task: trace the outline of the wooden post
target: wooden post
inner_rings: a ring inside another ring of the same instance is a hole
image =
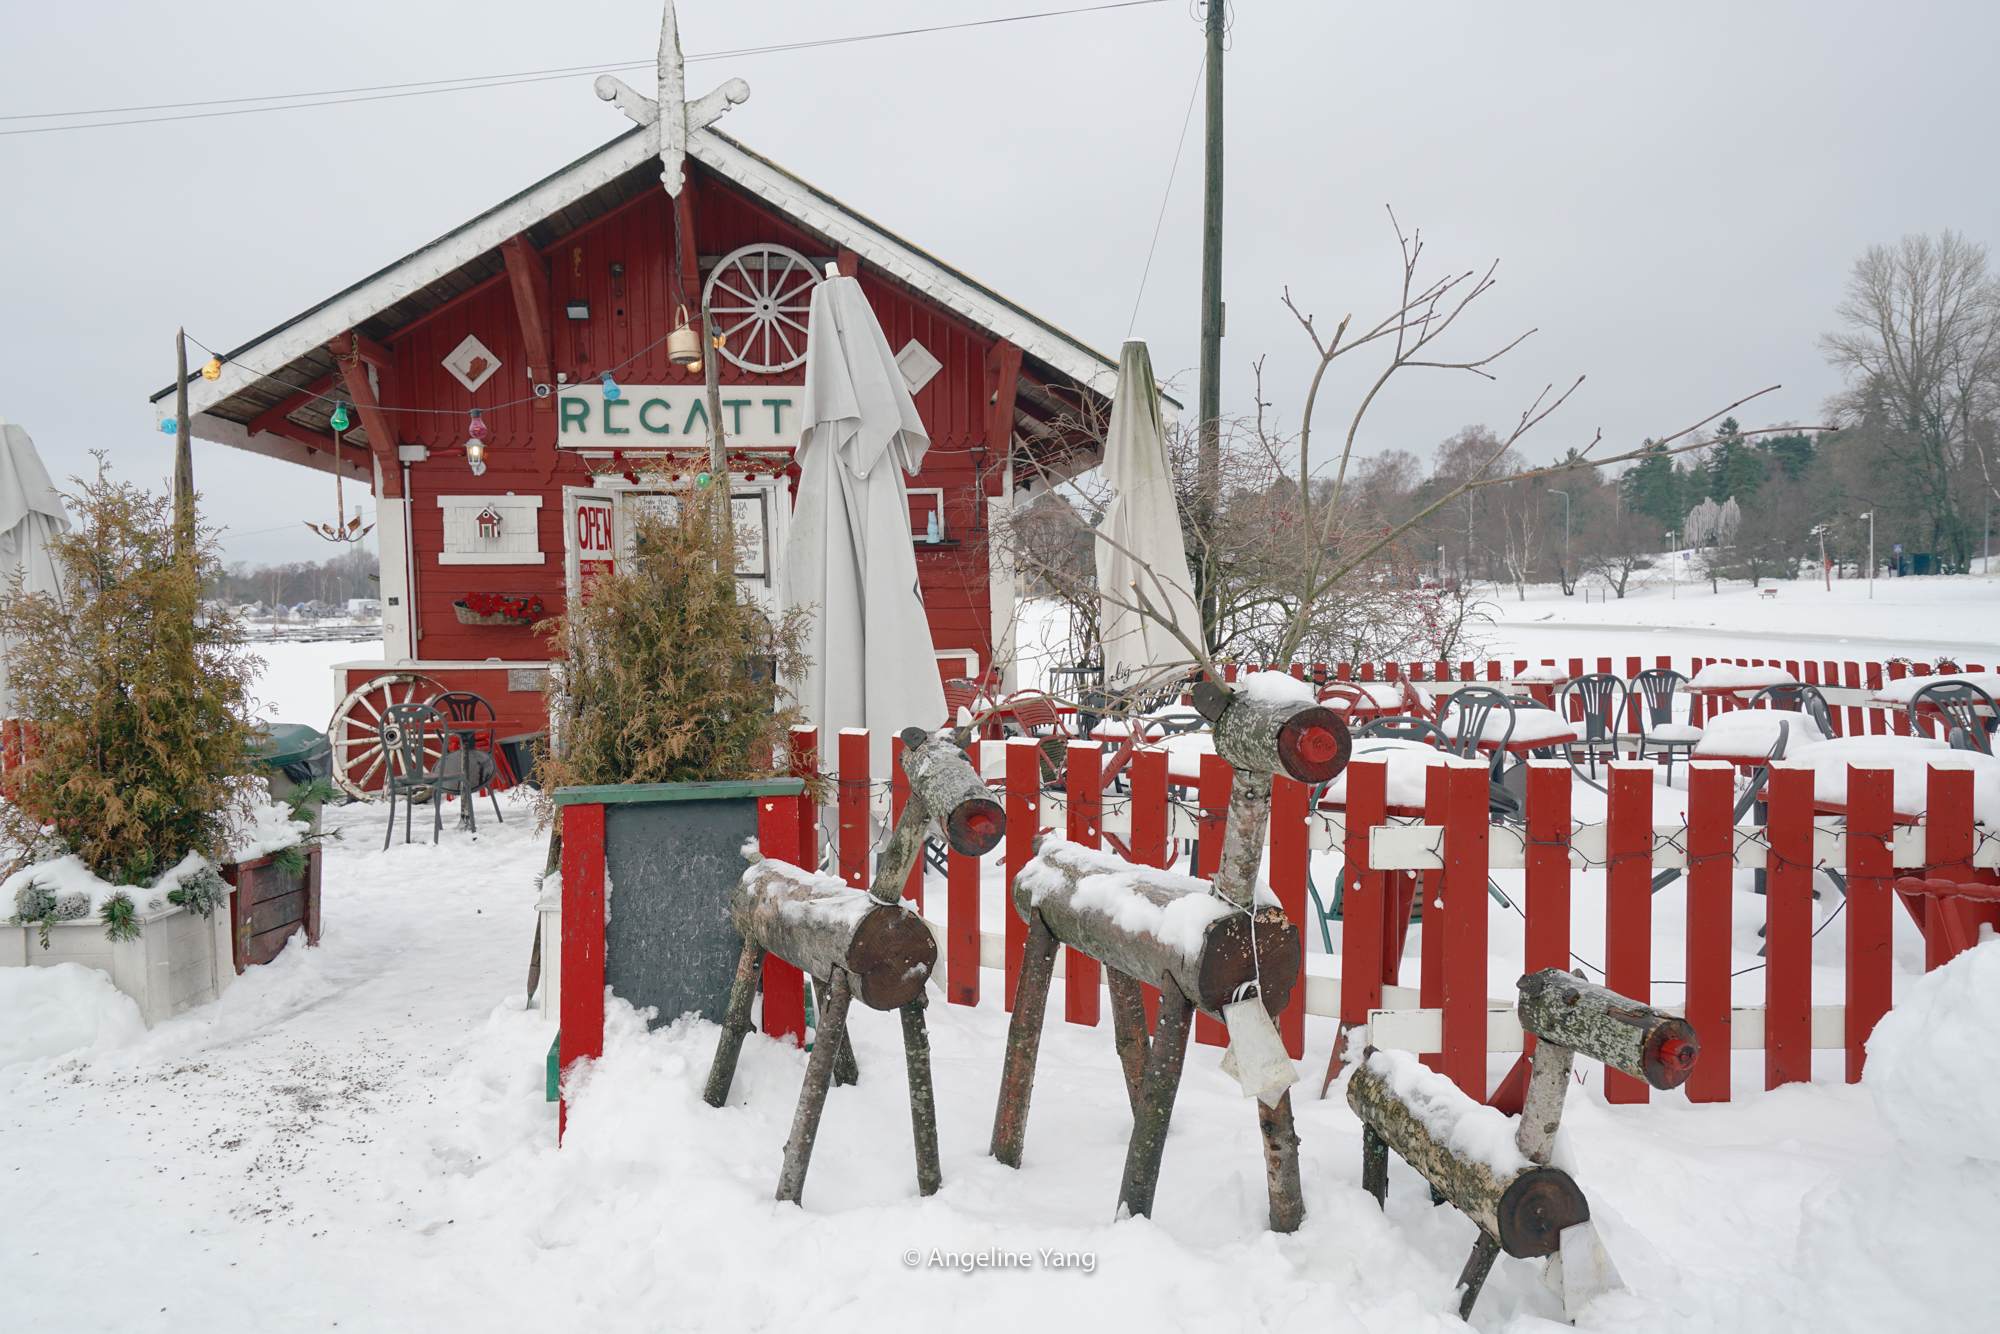
[[[1214,879],[1219,870],[1229,805],[1233,792],[1234,773],[1226,760],[1215,754],[1203,754],[1200,761],[1198,842],[1199,864],[1193,873],[1200,878]],[[1195,1019],[1194,1038],[1199,1044],[1222,1047],[1227,1045],[1227,1032],[1219,1020],[1207,1014],[1198,1014]]]
[[[1569,764],[1561,760],[1528,760],[1525,812],[1527,835],[1525,883],[1526,917],[1524,960],[1528,972],[1553,967],[1567,970],[1570,966],[1571,870],[1569,856],[1572,787]]]
[[[1606,986],[1618,993],[1643,1002],[1650,998],[1651,954],[1653,764],[1614,760],[1608,766],[1606,969]],[[1604,1094],[1611,1103],[1642,1103],[1650,1100],[1646,1084],[1627,1075],[1607,1069]]]
[[[1443,907],[1443,1072],[1471,1097],[1483,1102],[1486,1096],[1486,1049],[1488,818],[1490,772],[1483,762],[1455,759],[1447,770],[1447,812],[1444,838]]]
[[[1767,786],[1770,862],[1765,903],[1767,922],[1764,1039],[1767,1090],[1788,1082],[1811,1081],[1811,963],[1813,895],[1813,770],[1780,762],[1770,765]]]
[[[803,974],[792,964],[766,956],[763,967],[762,1031],[768,1036],[791,1039],[795,1046],[803,1047],[805,1039]],[[798,807],[807,803],[803,792],[796,797],[768,797],[758,799],[758,836],[760,849],[767,858],[800,864]],[[564,980],[573,975],[566,970]]]
[[[1033,856],[1033,843],[1038,831],[1041,779],[1039,742],[1032,737],[1011,738],[1005,743],[1007,827],[1005,861],[1005,887],[1011,904],[1014,878]],[[1014,912],[1004,913],[1006,972],[1004,994],[1006,1010],[1014,1008],[1029,925]]]
[[[1072,741],[1067,745],[1065,783],[1068,799],[1068,839],[1089,849],[1099,847],[1101,791],[1099,779],[1101,753],[1097,743]],[[1072,947],[1064,955],[1065,989],[1065,1021],[1094,1027],[1100,1021],[1100,974],[1098,960]]]
[[[953,845],[947,852],[947,937],[946,1000],[954,1004],[978,1006],[980,996],[981,863],[979,856],[966,854]],[[972,777],[977,778],[982,741],[970,741]],[[985,794],[988,790],[982,781],[978,784],[983,799],[997,807]],[[998,818],[1004,823],[1004,809]]]
[[[1119,1213],[1150,1217],[1163,1151],[1185,1059],[1193,1005],[1169,979],[1163,986],[1160,1018],[1149,1056],[1139,1109],[1136,1113],[1120,1188]]]
[[[1057,941],[1038,914],[1029,920],[1019,981],[1004,1054],[998,1104],[990,1143],[990,1152],[1000,1163],[1017,1169],[1021,1164],[1025,1131],[1045,1010],[1052,979]]]
[[[1443,1010],[1445,996],[1444,938],[1444,912],[1441,899],[1442,870],[1418,872],[1418,891],[1421,895],[1421,918],[1419,1003],[1422,1008]],[[1426,823],[1441,826],[1448,822],[1448,768],[1444,766],[1427,766],[1424,817]],[[1443,1055],[1432,1052],[1418,1059],[1431,1070],[1443,1070]]]
[[[750,1014],[764,952],[755,942],[746,941],[740,955],[723,1024],[718,1048],[705,1088],[704,1099],[710,1106],[719,1108],[724,1104],[731,1086],[744,1037],[752,1027]]]
[[[914,1145],[920,1196],[931,1196],[942,1186],[930,1052],[924,1013],[928,997],[920,990],[915,997],[900,1008],[910,1092]]]
[[[820,1015],[814,1050],[810,1058],[792,1130],[785,1152],[776,1194],[776,1199],[800,1204],[806,1175],[837,1054],[845,1038],[845,1019],[850,997],[846,971],[835,968],[827,1005]]]
[[[1865,1043],[1891,1003],[1893,900],[1889,885],[1893,872],[1893,818],[1894,770],[1849,768],[1847,781],[1848,829],[1847,837],[1848,879],[1846,895],[1846,1081],[1859,1082],[1865,1063]]]
[[[558,1065],[565,1077],[579,1059],[594,1059],[602,1054],[605,959],[605,809],[601,803],[566,806],[563,815],[565,835],[562,852],[562,919],[565,923],[561,946],[561,1006]],[[559,1140],[566,1126],[566,1098],[559,1107]]]
[[[1305,928],[1308,921],[1306,903],[1310,853],[1310,789],[1306,784],[1282,775],[1272,780],[1270,855],[1270,885],[1288,919]],[[1296,1060],[1304,1056],[1305,988],[1302,975],[1295,980],[1291,998],[1278,1017],[1278,1028],[1288,1054]],[[1301,954],[1300,965],[1303,971],[1305,957]]]
[[[195,551],[195,496],[192,472],[191,423],[188,392],[188,376],[185,331],[180,329],[176,337],[177,376],[176,389],[176,424],[174,494],[175,546],[177,557],[189,559]],[[336,457],[333,469],[338,476],[339,461]]]
[[[1170,865],[1171,836],[1168,756],[1163,749],[1143,749],[1135,753],[1131,764],[1130,796],[1132,861],[1163,870]],[[1141,983],[1140,990],[1148,1034],[1156,1026],[1159,1007],[1159,990],[1149,984]]]
[[[1707,1034],[1722,1056],[1700,1066],[1687,1083],[1690,1101],[1727,1102],[1730,1097],[1731,947],[1734,852],[1734,771],[1729,764],[1698,759],[1688,764],[1689,784],[1686,895],[1686,1016],[1697,1032]]]
[[[1340,1069],[1349,1032],[1368,1022],[1369,1011],[1380,1007],[1386,948],[1385,929],[1388,872],[1368,870],[1369,830],[1386,822],[1386,763],[1359,761],[1350,766],[1347,775],[1345,862],[1345,888],[1342,907],[1341,995],[1339,1029],[1320,1094],[1323,1098]]]
[[[910,795],[908,779],[902,761],[904,744],[901,735],[891,738],[891,821],[899,835]],[[907,870],[903,895],[915,902],[920,912],[924,907],[924,883],[925,867],[922,857],[918,856]]]
[[[838,740],[838,863],[840,878],[854,888],[866,888],[868,883],[871,830],[869,755],[869,731],[864,728],[842,728]]]

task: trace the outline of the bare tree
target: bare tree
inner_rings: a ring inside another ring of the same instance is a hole
[[[1988,456],[1992,417],[2000,406],[2000,279],[1989,271],[1986,247],[1947,230],[1936,237],[1907,235],[1894,247],[1874,245],[1854,264],[1845,299],[1835,311],[1846,328],[1820,339],[1828,360],[1846,374],[1848,386],[1827,405],[1847,425],[1878,435],[1898,474],[1895,484],[1908,487],[1932,526],[1933,540],[1949,547],[1954,563],[1963,568],[1970,552],[1964,502],[1967,469],[1976,465],[1983,488],[2000,498],[2000,471]]]

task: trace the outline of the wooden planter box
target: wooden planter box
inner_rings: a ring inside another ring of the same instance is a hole
[[[205,919],[183,907],[171,906],[137,915],[142,933],[133,941],[107,940],[104,923],[94,916],[51,924],[48,950],[41,947],[39,925],[0,928],[0,966],[49,966],[70,961],[108,974],[116,987],[135,1000],[148,1028],[171,1016],[218,998],[240,970],[231,967],[230,916],[220,909]]]
[[[781,803],[784,817],[795,824],[800,778],[749,782],[622,785],[559,788],[552,795],[564,809],[560,907],[542,907],[543,930],[560,929],[560,949],[544,936],[541,992],[546,1012],[559,1016],[559,1069],[602,1053],[604,996],[607,990],[641,1009],[656,1007],[651,1026],[667,1025],[692,1010],[718,1022],[724,1014],[742,942],[730,924],[729,894],[747,867],[741,848],[759,833],[759,819]]]
[[[321,848],[317,844],[308,849],[306,867],[297,873],[287,873],[269,857],[221,866],[221,875],[235,890],[230,896],[229,927],[234,971],[240,974],[247,966],[271,962],[294,933],[304,931],[308,947],[319,944],[321,920]]]

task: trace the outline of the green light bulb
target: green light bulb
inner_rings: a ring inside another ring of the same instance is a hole
[[[348,430],[350,422],[346,403],[338,403],[330,417],[329,423],[332,429],[338,432]]]

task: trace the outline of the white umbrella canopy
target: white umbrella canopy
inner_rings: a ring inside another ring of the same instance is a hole
[[[9,581],[18,571],[23,591],[62,594],[58,573],[46,547],[52,536],[70,531],[71,525],[44,466],[25,429],[0,417],[0,581]],[[0,659],[0,717],[12,717],[13,691],[7,677],[4,659]],[[0,636],[0,653],[12,645],[12,637]]]
[[[814,287],[809,314],[801,439],[797,455],[801,470],[779,591],[781,607],[813,609],[805,648],[812,664],[793,689],[809,721],[820,728],[822,754],[830,754],[838,728],[869,728],[871,774],[887,776],[891,737],[907,726],[935,729],[946,721],[944,696],[914,560],[905,474],[918,472],[930,441],[889,345],[856,279],[835,276]]]
[[[1158,666],[1190,661],[1188,650],[1158,621],[1113,604],[1105,593],[1137,607],[1132,585],[1136,583],[1156,612],[1172,618],[1189,638],[1201,642],[1201,617],[1196,605],[1166,448],[1159,393],[1145,342],[1131,339],[1122,346],[1118,383],[1109,419],[1102,472],[1115,494],[1097,530],[1095,553],[1100,593],[1100,626],[1106,689],[1116,692],[1136,684]]]

